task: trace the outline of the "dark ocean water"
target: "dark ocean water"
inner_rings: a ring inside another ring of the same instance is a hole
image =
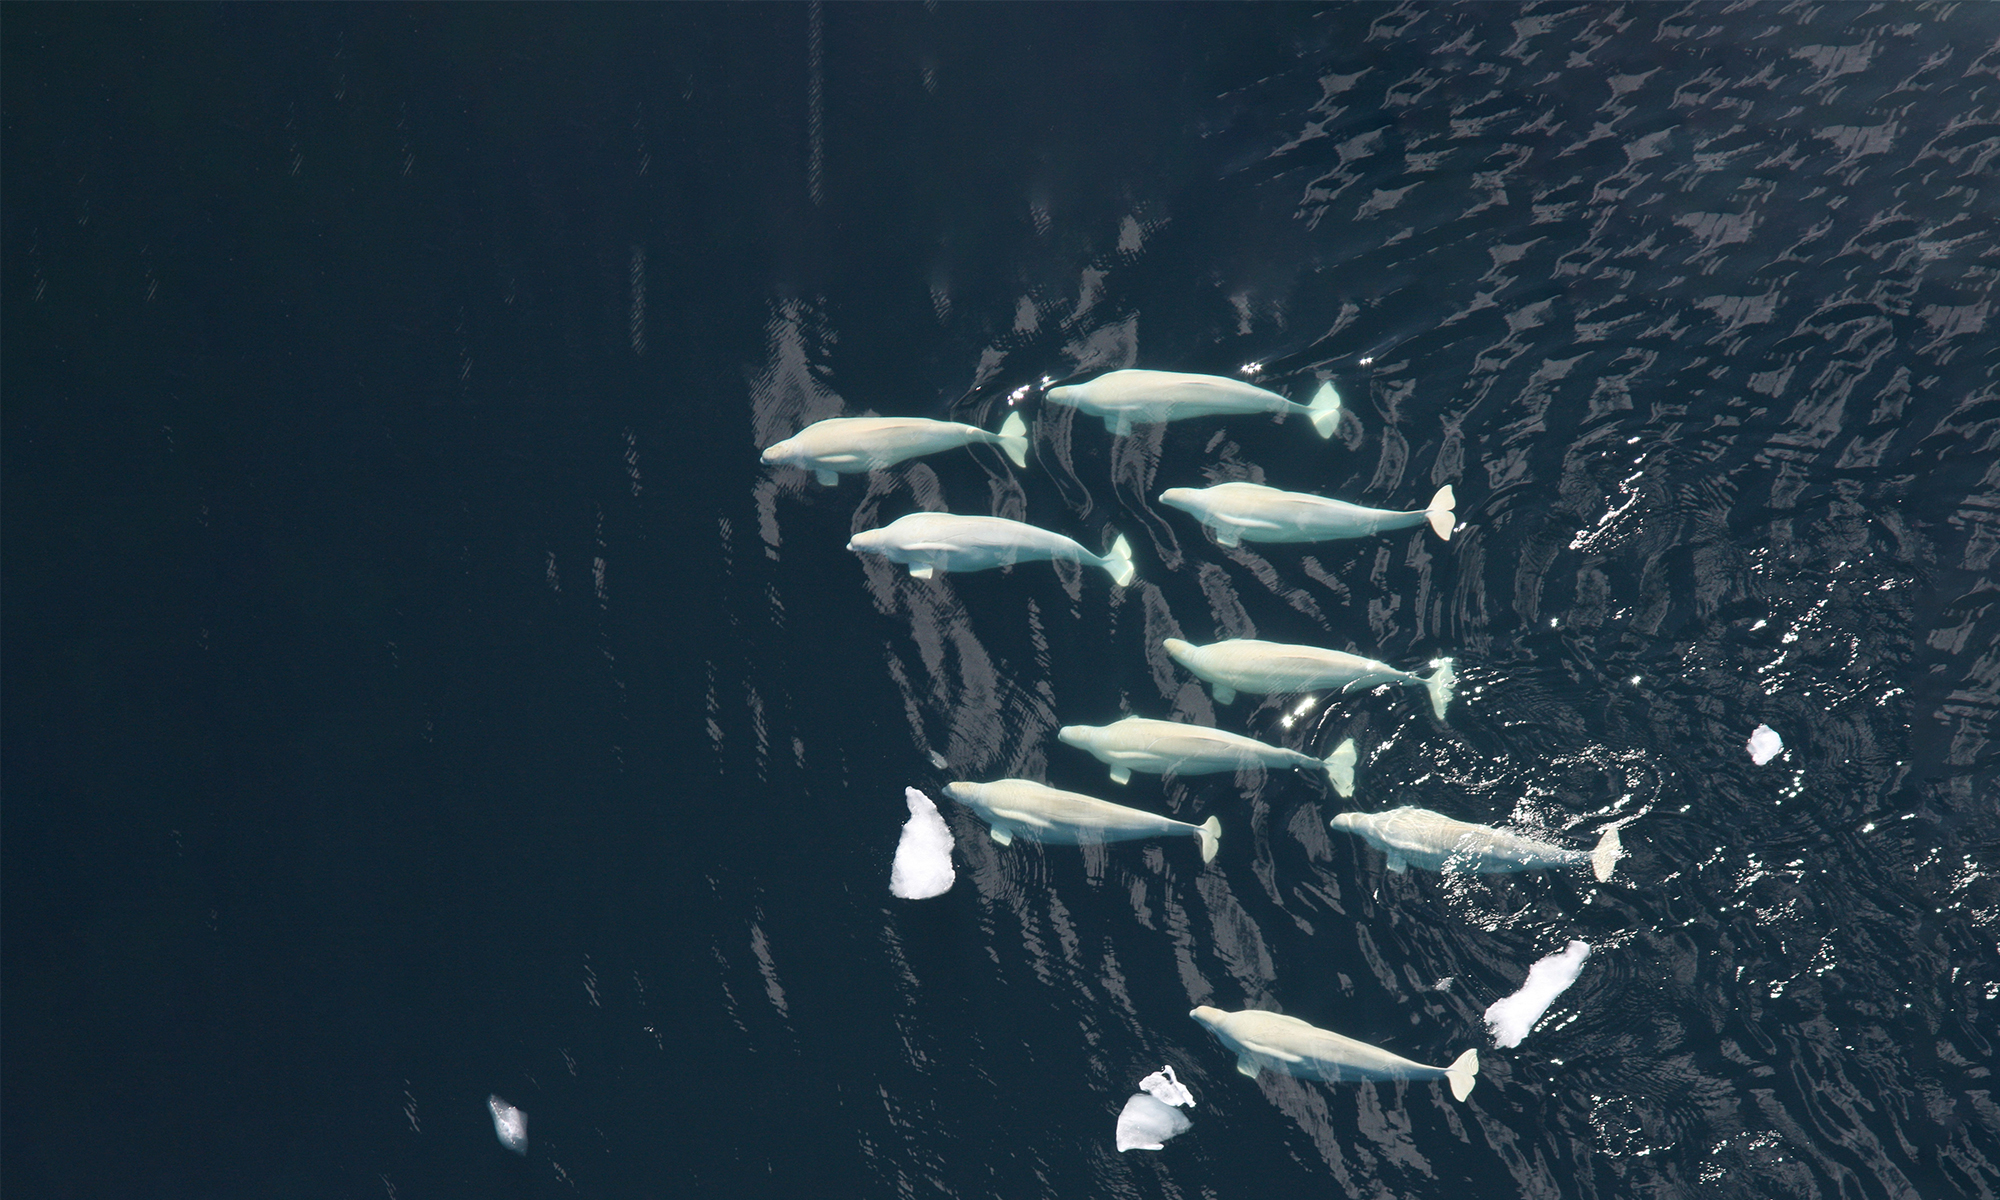
[[[2000,1113],[1991,1072],[2000,996],[2000,311],[2000,11],[1979,5],[1511,6],[6,7],[3,26],[4,222],[4,1186],[9,1196],[1922,1197],[2000,1192]],[[1131,712],[1212,723],[1320,754],[1356,738],[1364,809],[1408,803],[1581,842],[1628,817],[1618,877],[1398,875],[1326,820],[1349,805],[1303,774],[1106,780],[1053,730]],[[1001,848],[949,801],[960,880],[946,897],[907,903],[886,890],[905,786],[1019,775],[1225,826],[1220,857],[1204,870],[1190,842]],[[1119,366],[1236,373],[1302,400],[1331,378],[1350,410],[1332,443],[1264,416],[1142,427],[1127,439],[1037,398],[1040,380]],[[1314,642],[1410,666],[1453,655],[1463,687],[1445,723],[1413,691],[1213,703],[1158,647],[1163,636]],[[1096,547],[1122,531],[1137,550],[1136,584],[1042,565],[921,581],[843,550],[853,531],[933,508],[1027,518]],[[1447,545],[1419,529],[1354,542],[1221,549],[1157,492],[1232,477],[1403,508],[1452,483],[1463,527]],[[1436,1085],[1249,1082],[1187,1009],[1276,1008],[1431,1063],[1481,1046],[1481,1083],[1462,1105]],[[816,418],[870,411],[998,424],[1013,395],[1039,423],[1031,467],[963,450],[823,487],[756,454]],[[1571,937],[1595,947],[1579,980],[1518,1049],[1493,1049],[1480,1014]],[[1194,1128],[1154,1155],[1113,1150],[1114,1117],[1140,1077],[1168,1062],[1195,1091]],[[527,1156],[500,1147],[484,1107],[495,1091],[529,1113]],[[1787,747],[1759,768],[1744,745],[1760,723]]]

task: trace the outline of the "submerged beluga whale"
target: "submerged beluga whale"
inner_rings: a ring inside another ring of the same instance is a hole
[[[1454,493],[1450,485],[1441,486],[1424,509],[1407,511],[1375,509],[1316,495],[1285,491],[1259,484],[1237,481],[1197,488],[1171,487],[1158,497],[1162,503],[1187,511],[1213,530],[1218,543],[1229,548],[1243,542],[1296,543],[1357,538],[1428,523],[1439,538],[1449,540],[1456,522]]]
[[[1370,1044],[1310,1024],[1298,1018],[1259,1010],[1227,1011],[1199,1005],[1189,1015],[1208,1028],[1219,1041],[1238,1054],[1237,1071],[1253,1079],[1266,1068],[1297,1077],[1332,1082],[1408,1079],[1444,1079],[1455,1099],[1463,1101],[1472,1090],[1478,1070],[1477,1050],[1467,1050],[1446,1067],[1424,1065]]]
[[[1372,659],[1334,650],[1248,639],[1231,639],[1200,647],[1178,638],[1165,638],[1162,645],[1181,666],[1210,684],[1216,703],[1230,704],[1239,692],[1255,694],[1294,693],[1334,687],[1345,691],[1388,683],[1426,688],[1437,718],[1442,721],[1455,691],[1456,678],[1452,658],[1438,660],[1430,676],[1420,676]]]
[[[990,783],[952,782],[943,787],[944,795],[972,809],[988,824],[992,840],[1004,846],[1018,836],[1045,843],[1093,844],[1179,834],[1197,837],[1203,862],[1212,862],[1219,844],[1220,821],[1212,816],[1201,826],[1022,779],[1004,779]]]
[[[1218,729],[1179,722],[1129,716],[1105,726],[1072,725],[1060,727],[1057,738],[1065,744],[1085,750],[1109,766],[1111,780],[1124,785],[1134,772],[1192,775],[1232,771],[1248,766],[1271,768],[1287,767],[1325,771],[1338,785],[1345,769],[1348,788],[1352,786],[1353,743],[1351,738],[1324,759]]]
[[[1102,568],[1120,588],[1130,583],[1136,574],[1128,541],[1120,534],[1107,554],[1096,555],[1068,537],[1032,525],[1003,518],[926,512],[906,515],[884,527],[855,533],[846,546],[851,552],[878,555],[908,567],[911,576],[928,579],[941,572],[969,572],[1013,565],[1019,562],[1055,560],[1076,562]]]
[[[1235,379],[1220,376],[1123,368],[1081,383],[1051,387],[1044,399],[1101,418],[1113,435],[1127,435],[1135,424],[1164,422],[1202,416],[1267,412],[1305,415],[1321,438],[1330,437],[1338,425],[1342,400],[1330,382],[1323,382],[1309,405],[1296,403],[1281,395]]]
[[[1028,442],[1026,423],[1018,412],[1011,413],[996,434],[971,425],[923,418],[893,417],[828,418],[762,450],[760,461],[767,465],[786,465],[812,471],[820,485],[836,486],[839,474],[859,474],[891,466],[908,459],[973,444],[997,444],[1018,467],[1025,467]]]
[[[1504,873],[1589,864],[1597,881],[1609,880],[1623,852],[1619,831],[1624,821],[1615,821],[1603,830],[1595,847],[1588,851],[1563,847],[1503,829],[1457,820],[1423,808],[1405,806],[1379,813],[1341,813],[1330,820],[1331,827],[1353,833],[1386,852],[1388,871],[1400,873],[1412,865],[1435,871],[1459,870],[1480,873]]]

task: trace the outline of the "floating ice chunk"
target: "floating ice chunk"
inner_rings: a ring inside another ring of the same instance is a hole
[[[1526,981],[1517,992],[1494,1002],[1485,1012],[1485,1019],[1492,1031],[1497,1045],[1504,1048],[1518,1045],[1561,993],[1570,987],[1578,976],[1590,949],[1588,943],[1571,939],[1564,951],[1541,959],[1531,966]]]
[[[1116,1145],[1120,1152],[1136,1149],[1154,1151],[1163,1149],[1166,1141],[1190,1128],[1192,1121],[1178,1108],[1170,1106],[1145,1093],[1135,1093],[1127,1101],[1118,1119],[1116,1130]]]
[[[496,1135],[503,1146],[517,1154],[526,1155],[528,1142],[527,1133],[527,1116],[523,1111],[511,1105],[496,1094],[489,1096],[487,1103],[494,1124]]]
[[[1194,1102],[1191,1093],[1178,1079],[1170,1065],[1166,1065],[1158,1072],[1148,1075],[1140,1081],[1139,1086],[1144,1092],[1167,1104],[1177,1106],[1191,1106]]]
[[[1171,1066],[1163,1066],[1161,1071],[1149,1075],[1140,1081],[1142,1091],[1131,1096],[1120,1113],[1116,1130],[1116,1145],[1120,1152],[1131,1150],[1161,1150],[1166,1141],[1190,1128],[1192,1122],[1177,1106],[1192,1106],[1193,1097],[1175,1075]]]
[[[1760,724],[1752,733],[1747,744],[1748,751],[1755,764],[1760,766],[1765,764],[1782,751],[1783,741],[1779,734],[1766,725]]]
[[[951,859],[954,842],[950,831],[931,799],[914,787],[906,787],[906,799],[911,815],[902,830],[892,867],[890,889],[895,896],[907,899],[930,898],[947,892],[955,883],[955,872]]]

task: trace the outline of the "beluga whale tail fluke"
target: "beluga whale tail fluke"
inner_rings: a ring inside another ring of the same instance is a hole
[[[1455,498],[1451,485],[1447,484],[1438,489],[1427,506],[1425,516],[1434,532],[1443,540],[1449,541],[1456,523]]]
[[[1455,1100],[1463,1102],[1474,1087],[1479,1066],[1477,1049],[1468,1049],[1455,1059],[1446,1069],[1447,1083]]]
[[[1200,853],[1204,864],[1212,862],[1219,848],[1219,840],[1221,829],[1219,818],[1211,816],[1199,827],[1197,835],[1200,843]]]
[[[1025,421],[1019,412],[1010,412],[998,433],[1002,450],[1016,467],[1025,468],[1027,464],[1027,455],[1029,444],[1029,432]]]
[[[1336,793],[1343,798],[1351,797],[1355,789],[1355,770],[1359,752],[1354,741],[1351,737],[1342,741],[1325,760],[1327,770]]]
[[[1338,427],[1342,408],[1341,398],[1331,381],[1323,381],[1307,407],[1307,414],[1317,434],[1323,439],[1330,438]]]
[[[1622,821],[1612,823],[1604,829],[1596,845],[1591,852],[1590,858],[1593,875],[1597,881],[1604,882],[1611,879],[1617,863],[1624,855],[1620,833]]]
[[[1136,576],[1136,566],[1133,560],[1130,544],[1125,536],[1120,534],[1116,538],[1112,546],[1105,556],[1104,568],[1111,574],[1115,585],[1122,587],[1129,585]]]
[[[1456,677],[1453,660],[1447,657],[1439,660],[1431,675],[1425,678],[1424,683],[1430,698],[1434,712],[1438,720],[1443,721],[1448,707],[1455,694]]]

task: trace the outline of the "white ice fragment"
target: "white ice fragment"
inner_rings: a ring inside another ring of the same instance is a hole
[[[903,827],[892,867],[890,889],[895,896],[907,899],[929,898],[946,893],[955,883],[955,871],[950,857],[954,843],[950,830],[931,799],[914,787],[906,787],[905,795],[911,815]]]
[[[1746,745],[1755,765],[1765,765],[1783,749],[1783,741],[1779,734],[1766,725],[1760,724],[1752,733]]]
[[[1129,1098],[1120,1114],[1116,1129],[1116,1145],[1120,1152],[1136,1149],[1154,1151],[1163,1149],[1165,1141],[1191,1128],[1191,1120],[1178,1108],[1169,1106],[1149,1095],[1137,1092]]]
[[[1139,1084],[1141,1090],[1166,1104],[1177,1106],[1191,1106],[1194,1102],[1191,1093],[1178,1079],[1171,1065],[1165,1065],[1159,1071],[1144,1077]]]
[[[1530,967],[1526,981],[1517,992],[1494,1002],[1485,1012],[1485,1019],[1492,1031],[1497,1045],[1503,1048],[1517,1046],[1562,992],[1569,988],[1578,976],[1590,949],[1588,943],[1572,939],[1563,951],[1537,961]]]
[[[1177,1106],[1192,1106],[1193,1097],[1168,1065],[1140,1080],[1141,1091],[1129,1097],[1119,1117],[1116,1129],[1116,1143],[1118,1151],[1163,1149],[1165,1141],[1191,1128],[1191,1121]]]
[[[495,1094],[489,1096],[487,1103],[498,1139],[504,1147],[517,1154],[526,1155],[528,1142],[527,1135],[527,1115]]]

